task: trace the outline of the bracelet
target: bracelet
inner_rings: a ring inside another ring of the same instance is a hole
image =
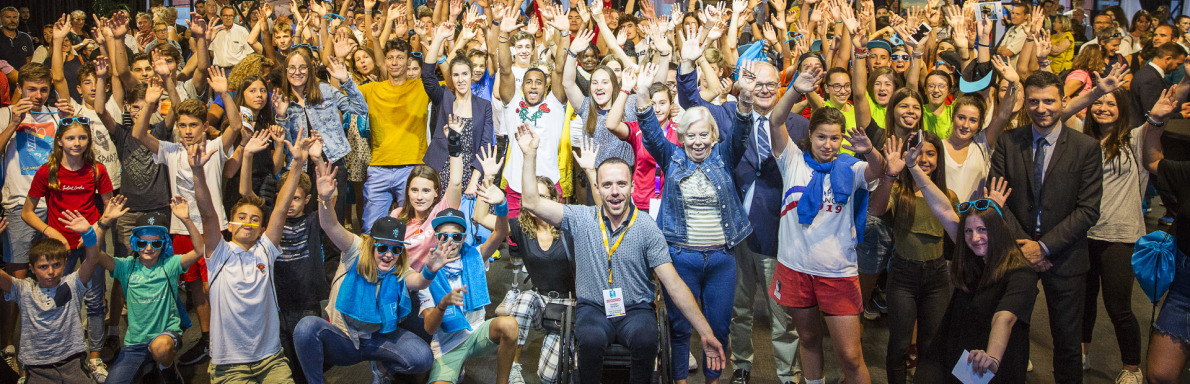
[[[567,54],[572,57],[577,58],[577,53],[573,52],[571,49],[567,48],[566,51]]]
[[[658,57],[668,57],[670,56],[672,52],[671,53],[659,54],[658,53]]]
[[[854,51],[854,53],[858,55],[861,54],[865,54],[869,51],[865,48],[855,48]]]
[[[428,281],[432,281],[436,277],[436,273],[432,272],[429,271],[428,267],[423,266],[423,268],[421,272],[422,277],[426,280]]]
[[[910,55],[914,58],[915,58],[919,59],[923,57],[924,53],[922,52],[914,52]]]
[[[631,96],[631,92],[625,89],[621,89],[620,91],[626,95]]]
[[[1166,122],[1159,122],[1153,119],[1151,115],[1150,114],[1146,114],[1146,119],[1148,123],[1154,127],[1155,127],[1159,128],[1164,126]]]
[[[437,59],[437,64],[444,64],[446,61],[446,57],[443,57],[438,60]]]
[[[1038,64],[1041,67],[1046,67],[1051,65],[1052,61],[1053,60],[1042,60],[1044,61],[1039,61]]]
[[[505,36],[500,36],[499,38],[499,42],[502,43],[507,43],[509,42],[509,38]]]
[[[493,206],[493,213],[500,217],[504,217],[508,216],[509,210],[508,206],[507,201],[499,205]]]
[[[372,15],[373,13],[373,11],[369,9],[370,10],[366,10],[363,12],[367,15]]]
[[[87,232],[82,234],[83,245],[89,247],[94,245],[98,242],[98,238],[93,227]]]
[[[568,37],[569,36],[571,32],[567,30],[560,33],[560,36],[564,37]]]
[[[989,358],[995,362],[997,367],[999,367],[1000,363],[1000,359],[994,357],[990,355],[988,355]]]
[[[858,152],[856,152],[856,155],[865,156],[872,153],[874,150],[874,148],[872,148],[867,151],[862,153]]]
[[[869,55],[866,53],[860,54],[858,53],[853,56],[854,59],[866,59]]]

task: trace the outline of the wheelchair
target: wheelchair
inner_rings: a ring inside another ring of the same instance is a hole
[[[652,384],[670,384],[674,382],[672,374],[671,348],[668,315],[662,292],[662,287],[654,280],[657,292],[653,303],[656,313],[658,329],[658,355],[652,377]],[[629,350],[621,344],[613,343],[607,349],[604,354],[602,383],[625,383],[629,381],[631,366],[631,355]],[[563,346],[562,356],[563,360],[558,363],[561,370],[560,383],[574,383],[576,354],[574,342],[565,342]],[[570,307],[567,312],[562,331],[562,340],[572,340],[574,325],[574,308]]]

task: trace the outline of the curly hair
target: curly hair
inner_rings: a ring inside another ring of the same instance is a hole
[[[252,53],[247,56],[239,63],[235,65],[227,76],[229,85],[238,88],[248,76],[266,76],[270,69],[277,66],[276,61],[258,53]]]

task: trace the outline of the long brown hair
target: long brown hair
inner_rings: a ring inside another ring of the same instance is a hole
[[[1118,109],[1117,120],[1106,127],[1098,122],[1092,116],[1088,116],[1087,127],[1084,131],[1087,135],[1100,141],[1103,152],[1104,162],[1108,162],[1126,153],[1121,160],[1126,161],[1133,158],[1130,150],[1125,149],[1131,139],[1131,125],[1130,96],[1128,90],[1120,88],[1101,97],[1113,96]]]
[[[909,127],[909,132],[924,132],[923,127],[924,115],[927,104],[922,96],[915,90],[908,88],[899,88],[894,92],[886,106],[887,110],[885,118],[884,127],[889,135],[897,135],[897,131],[895,107],[903,100],[911,98],[917,101],[921,109],[920,117],[916,121],[913,127]]]
[[[85,149],[81,156],[85,167],[91,168],[92,175],[97,182],[99,178],[98,162],[96,162],[93,150],[93,136],[92,131],[89,125],[76,122],[66,127],[59,127],[55,134],[52,151],[47,162],[49,167],[48,172],[48,184],[51,190],[60,190],[59,172],[63,159],[64,155],[61,143],[62,138],[66,132],[78,127],[84,130],[88,139]]]
[[[284,93],[293,100],[297,100],[298,96],[288,78],[288,67],[293,59],[299,56],[304,59],[308,68],[307,73],[307,79],[303,87],[307,106],[321,104],[323,99],[319,86],[320,82],[317,76],[318,70],[318,63],[312,60],[311,56],[301,49],[295,49],[287,55],[282,65],[282,67],[286,74],[284,78]]]
[[[620,85],[619,80],[611,69],[605,65],[601,65],[591,72],[591,80],[588,87],[589,97],[588,115],[584,122],[584,131],[589,135],[594,135],[598,119],[598,113],[601,109],[590,90],[591,85],[593,85],[595,73],[602,70],[606,72],[609,77],[612,84],[611,97],[608,103],[610,108],[614,103],[615,99],[620,93]],[[624,97],[631,97],[627,95]]]
[[[1008,271],[1027,266],[1025,259],[1006,223],[1000,213],[1002,209],[998,207],[984,210],[971,209],[960,215],[958,230],[960,236],[950,266],[950,278],[956,288],[965,292],[971,292],[975,289],[987,287],[1001,280]],[[987,254],[982,258],[971,251],[965,240],[965,229],[968,218],[973,216],[982,219],[987,230]]]
[[[1088,72],[1088,74],[1102,72],[1106,66],[1103,48],[1098,44],[1087,44],[1081,48],[1081,50],[1072,61],[1071,66],[1072,70],[1076,70],[1081,69]]]
[[[535,239],[537,230],[537,217],[527,210],[521,210],[520,214],[517,220],[525,237],[531,239]],[[554,182],[547,177],[543,176],[536,176],[536,184],[541,185],[547,186],[548,192],[547,196],[542,196],[554,201],[558,201],[558,192]],[[552,236],[556,239],[558,236],[559,228],[550,226]],[[527,186],[522,186],[522,188],[530,188]],[[531,186],[536,189],[537,185]]]
[[[404,199],[404,205],[398,214],[396,218],[400,221],[408,225],[410,221],[416,217],[416,210],[411,205],[409,191],[412,181],[417,178],[422,178],[431,181],[437,194],[437,195],[430,207],[437,206],[443,197],[443,192],[439,173],[431,167],[426,165],[416,165],[412,170],[406,181],[406,185]]]
[[[914,223],[916,206],[916,184],[910,172],[900,172],[897,182],[899,189],[895,198],[896,202],[894,230],[897,235],[907,235]],[[944,193],[951,194],[946,184],[945,169],[945,149],[941,140],[937,135],[923,130],[919,132],[921,139],[934,146],[937,156],[936,164],[932,172],[929,176],[930,180]],[[906,141],[905,146],[910,145]]]

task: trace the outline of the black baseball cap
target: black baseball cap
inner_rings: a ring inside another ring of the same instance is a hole
[[[467,227],[467,222],[463,212],[453,208],[447,208],[439,212],[432,221],[432,226],[436,229],[443,224],[452,223],[459,225],[465,230]]]
[[[373,223],[370,235],[375,239],[397,242],[403,244],[409,244],[404,241],[406,230],[405,224],[395,218],[388,216],[384,216],[377,220]]]
[[[164,234],[168,234],[168,228],[170,224],[170,215],[164,212],[156,211],[147,212],[138,217],[135,223],[134,231],[150,230],[154,231],[158,231]]]

